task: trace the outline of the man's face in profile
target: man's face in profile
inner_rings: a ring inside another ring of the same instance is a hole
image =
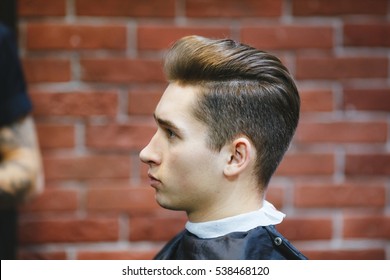
[[[155,111],[154,115],[157,125],[157,131],[148,144],[140,153],[141,160],[150,166],[148,173],[150,180],[150,184],[156,191],[156,200],[162,207],[174,210],[184,210],[192,220],[202,217],[210,211],[215,211],[216,202],[220,197],[224,160],[222,154],[211,150],[206,144],[207,136],[207,127],[193,116],[192,109],[196,102],[197,88],[190,86],[181,86],[172,82],[165,91]]]

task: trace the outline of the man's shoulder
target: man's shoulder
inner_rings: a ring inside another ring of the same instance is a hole
[[[178,245],[183,236],[186,232],[186,230],[183,230],[171,239],[157,254],[154,258],[156,260],[170,259],[172,254],[174,253],[177,248]]]
[[[283,260],[285,259],[300,260],[308,259],[283,236],[276,230],[274,226],[261,226],[246,232],[234,232],[222,237],[207,239],[198,238],[185,230],[178,234],[166,244],[160,252],[156,255],[155,259],[246,259],[257,260],[261,259],[266,260],[278,259]]]
[[[265,226],[261,227],[268,235],[273,248],[281,254],[285,259],[298,260],[305,260],[308,258],[302,254],[297,248],[292,245],[290,241],[285,238],[282,234],[278,232],[274,225],[270,226]]]

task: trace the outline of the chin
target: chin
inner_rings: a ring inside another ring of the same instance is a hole
[[[175,205],[172,203],[170,203],[165,200],[156,198],[157,203],[163,208],[169,210],[180,211],[184,211],[183,207],[178,207],[180,206]]]
[[[188,202],[184,199],[180,197],[173,195],[174,198],[172,198],[172,195],[167,195],[167,193],[160,190],[155,191],[155,199],[156,201],[162,208],[170,210],[181,211],[186,211],[188,208]]]
[[[167,202],[166,199],[163,198],[157,194],[156,195],[156,202],[163,208],[167,209],[171,209],[170,203]]]

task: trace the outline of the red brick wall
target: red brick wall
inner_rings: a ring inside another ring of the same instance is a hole
[[[231,37],[279,55],[297,79],[303,103],[302,116],[294,142],[271,183],[268,199],[288,215],[284,223],[277,228],[312,259],[390,259],[390,113],[390,0],[201,0],[19,0],[21,55],[35,109],[34,113],[44,159],[46,186],[44,194],[21,209],[20,230],[20,258],[79,259],[149,259],[172,236],[181,229],[185,221],[184,214],[163,210],[155,204],[153,191],[145,183],[146,166],[141,165],[137,154],[155,131],[151,113],[165,86],[161,65],[162,53],[173,41],[184,35],[196,34],[214,37]]]

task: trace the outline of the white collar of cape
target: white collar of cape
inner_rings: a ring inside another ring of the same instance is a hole
[[[281,223],[286,215],[278,210],[268,201],[264,200],[263,202],[263,206],[258,210],[218,220],[205,222],[195,223],[188,221],[185,226],[188,231],[200,238],[214,238],[222,236],[234,232],[245,232],[260,226],[264,226],[275,225]]]

